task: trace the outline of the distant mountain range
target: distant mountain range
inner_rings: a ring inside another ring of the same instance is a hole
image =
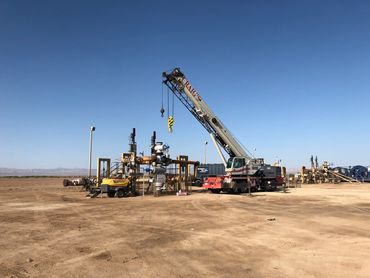
[[[88,169],[82,168],[65,168],[43,169],[27,169],[7,168],[0,168],[0,177],[9,176],[87,176],[88,174]],[[300,171],[300,169],[296,169],[292,168],[294,169],[287,169],[287,173],[295,173]],[[92,169],[92,174],[95,175],[96,173],[96,169]]]
[[[27,169],[5,168],[0,168],[0,176],[87,176],[88,174],[88,169],[80,168],[66,168],[44,169]],[[93,169],[92,168],[92,173],[95,174],[97,170]]]

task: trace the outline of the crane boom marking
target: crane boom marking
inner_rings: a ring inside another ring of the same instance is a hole
[[[185,86],[189,91],[192,95],[193,96],[199,101],[202,101],[202,99],[198,92],[197,92],[195,88],[192,87],[189,81],[185,78],[184,77],[185,81]]]

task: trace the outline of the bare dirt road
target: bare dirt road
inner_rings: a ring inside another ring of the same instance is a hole
[[[0,183],[0,277],[298,277],[370,277],[370,185],[312,185],[296,189],[290,189],[290,193],[258,193],[253,196],[198,193],[189,196],[164,196],[156,198],[150,196],[119,199],[98,198],[86,200],[85,193],[76,188],[63,188],[61,179],[38,178],[32,179],[3,179]]]

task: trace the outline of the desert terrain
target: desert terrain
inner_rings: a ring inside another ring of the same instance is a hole
[[[191,196],[132,197],[119,199],[103,198],[88,199],[79,187],[63,187],[61,178],[0,178],[0,277],[370,277],[370,185],[336,184],[305,185],[301,188],[289,188],[288,193],[276,192],[266,192],[254,193],[252,198],[246,195],[212,194],[195,190]]]

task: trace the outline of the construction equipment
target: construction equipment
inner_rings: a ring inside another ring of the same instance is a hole
[[[87,188],[90,197],[93,198],[104,193],[106,193],[108,197],[112,198],[116,196],[119,198],[137,195],[136,188],[136,176],[132,175],[128,175],[123,169],[124,165],[122,164],[116,164],[111,168],[111,159],[107,158],[97,158],[97,169],[96,182]],[[120,166],[121,170],[117,168]]]
[[[129,151],[126,153],[122,153],[119,160],[112,163],[110,158],[97,158],[97,172],[96,177],[88,177],[72,180],[67,179],[63,180],[63,186],[69,186],[82,185],[89,194],[87,195],[93,198],[106,193],[108,197],[123,197],[134,196],[138,194],[137,181],[140,177],[144,193],[144,172],[147,174],[146,179],[149,184],[147,188],[147,192],[152,191],[154,196],[158,196],[163,192],[176,191],[181,190],[187,192],[191,191],[191,186],[195,181],[199,162],[189,160],[188,156],[182,155],[178,156],[177,159],[170,159],[169,146],[161,142],[156,142],[156,132],[154,131],[151,137],[150,152],[150,156],[144,156],[144,152],[140,152],[141,156],[137,156],[136,130],[134,127],[129,137]],[[174,166],[174,168],[166,168],[169,166]],[[145,169],[140,167],[145,165]],[[190,172],[192,167],[193,173]]]
[[[127,178],[123,178],[118,179],[112,178],[104,178],[101,183],[101,187],[105,187],[108,197],[115,197],[116,194],[118,198],[125,197],[129,195],[130,191],[129,184],[130,186],[130,180]]]
[[[94,184],[94,180],[90,178],[86,177],[82,177],[84,178],[78,178],[70,180],[71,179],[64,179],[63,181],[63,185],[64,187],[73,186],[81,186],[86,187],[90,185]]]
[[[108,197],[112,198],[116,196],[119,198],[137,195],[136,188],[136,173],[131,173],[124,170],[125,165],[118,163],[111,168],[111,160],[106,158],[97,158],[97,189],[95,190],[99,193],[107,193]],[[106,168],[102,167],[106,162]]]
[[[121,163],[117,163],[111,168],[111,159],[107,158],[97,158],[97,170],[96,183],[88,188],[90,197],[94,198],[101,194],[106,193],[108,197],[113,197],[117,196],[119,198],[137,195],[136,186],[136,182],[138,170],[137,157],[136,130],[134,127],[129,139],[129,153],[122,153]]]
[[[366,181],[366,178],[368,174],[366,167],[362,166],[346,167],[338,167],[332,168],[330,162],[324,161],[320,167],[318,162],[317,155],[314,163],[313,156],[311,156],[311,168],[307,168],[303,165],[301,169],[300,174],[297,174],[298,180],[302,183],[310,184],[323,183],[338,183],[342,182],[357,183]]]
[[[266,190],[273,190],[284,183],[282,175],[282,167],[265,164],[263,158],[256,158],[247,153],[245,149],[207,105],[204,100],[178,67],[169,72],[163,72],[163,82],[170,90],[205,129],[209,133],[214,144],[226,168],[226,175],[222,177],[211,177],[206,180],[203,186],[215,192],[225,191],[238,193],[242,192],[246,192],[248,188]],[[220,148],[222,148],[229,156],[227,161]],[[161,112],[163,116],[163,103]]]
[[[167,166],[171,164],[178,164],[180,169],[180,176],[185,177],[185,187],[180,189],[187,191],[187,178],[188,174],[187,170],[189,165],[193,165],[196,173],[199,162],[188,160],[186,156],[179,156],[179,159],[174,160],[170,158],[169,151],[169,146],[161,142],[156,142],[156,133],[154,130],[151,140],[151,156],[137,156],[136,132],[135,127],[130,135],[129,152],[121,154],[120,162],[116,162],[115,166],[111,167],[111,160],[106,158],[98,158],[97,166],[97,172],[96,185],[90,187],[90,191],[91,197],[95,197],[102,193],[107,193],[108,197],[124,197],[137,195],[137,177],[143,178],[143,173],[140,173],[140,165],[146,165],[152,169],[149,172],[151,181],[148,188],[150,188],[155,196],[161,195],[162,191],[167,190],[168,180]],[[181,167],[185,167],[186,171],[185,175],[181,174]],[[180,158],[186,157],[185,161]]]

